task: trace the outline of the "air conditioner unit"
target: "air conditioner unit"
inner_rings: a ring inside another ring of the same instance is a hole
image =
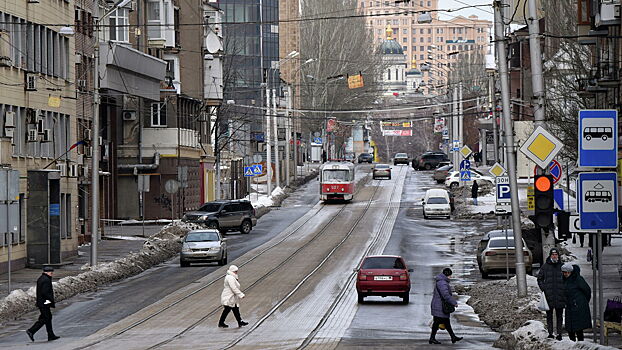
[[[78,175],[81,177],[87,177],[88,175],[88,169],[89,169],[88,165],[84,165],[79,167],[79,171]]]
[[[14,128],[15,126],[15,112],[11,111],[7,111],[6,113],[5,111],[5,120],[4,127],[7,128]]]
[[[60,170],[60,176],[62,177],[66,177],[67,175],[67,165],[64,163],[57,163],[56,166],[57,170]]]
[[[136,11],[137,7],[136,1],[132,1],[125,7],[128,7],[130,12]]]
[[[84,156],[85,158],[84,154],[78,154],[76,162],[77,164],[82,165],[84,164]]]
[[[92,138],[92,130],[90,129],[84,129],[83,134],[83,139],[86,140],[91,140]]]
[[[42,142],[51,142],[52,140],[52,130],[50,129],[44,129],[42,140]]]
[[[76,53],[75,56],[75,64],[81,64],[82,62],[82,55],[80,53]],[[79,21],[81,21],[81,18],[76,19]],[[79,10],[77,13],[81,13]]]
[[[28,136],[27,141],[30,142],[37,142],[38,140],[38,134],[36,129],[29,129],[28,132]]]
[[[69,164],[68,171],[68,176],[71,177],[77,177],[79,176],[78,171],[78,164]]]
[[[14,128],[11,128],[5,127],[4,131],[5,137],[13,138],[14,136]]]
[[[27,73],[26,75],[25,90],[28,91],[36,91],[37,89],[37,77],[36,75],[31,73]]]
[[[126,121],[131,121],[136,120],[136,111],[128,110],[124,110],[122,113],[123,120]]]

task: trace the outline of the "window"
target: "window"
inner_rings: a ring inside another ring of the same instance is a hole
[[[425,47],[424,46],[420,46],[420,49],[419,50],[423,52],[425,49]]]
[[[419,40],[422,44],[424,41],[424,37],[420,37],[419,39],[421,40]]]
[[[166,108],[165,103],[160,102],[156,102],[151,104],[151,127],[167,127],[166,112]]]
[[[424,34],[424,29],[420,29],[420,34]]]
[[[118,8],[110,15],[109,20],[109,36],[111,41],[125,42],[129,42],[129,28],[128,9],[124,8]]]
[[[407,43],[407,39],[405,36],[403,39],[403,43]]]
[[[433,29],[429,28],[428,27],[427,34],[432,34],[432,30]]]
[[[162,27],[161,4],[160,0],[147,0],[146,4],[147,24],[149,25],[147,29],[147,34],[149,39],[159,39],[164,38],[162,31]]]
[[[405,28],[402,30],[402,34],[407,35],[408,34],[408,30]]]

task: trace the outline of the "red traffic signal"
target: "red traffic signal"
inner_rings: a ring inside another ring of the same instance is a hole
[[[534,191],[535,213],[533,220],[537,227],[541,228],[548,229],[553,227],[554,197],[553,175],[536,175],[534,179]]]

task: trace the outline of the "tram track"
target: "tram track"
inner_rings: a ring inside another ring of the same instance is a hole
[[[288,293],[265,314],[254,325],[241,335],[224,347],[219,349],[224,350],[231,349],[252,334],[258,328],[300,289],[310,278],[314,276],[335,253],[352,235],[363,218],[365,218],[368,211],[374,201],[377,192],[380,187],[376,185],[373,194],[367,202],[364,209],[351,226],[351,227],[338,244],[334,246],[316,266],[305,276],[300,280],[292,290]],[[323,316],[319,324],[314,330],[313,337],[317,332],[321,324],[330,316],[330,312]],[[380,225],[380,232],[382,229],[390,212],[390,206]],[[380,236],[379,233],[368,247],[364,256],[374,245]],[[392,199],[398,186],[394,186],[390,198]],[[343,288],[337,298],[341,299],[341,295],[346,295]],[[333,310],[337,305],[335,301],[329,310]],[[399,176],[401,176],[405,168],[401,168]],[[346,286],[351,284],[347,282]]]
[[[103,343],[113,338],[118,337],[157,317],[167,311],[184,302],[218,282],[223,280],[225,276],[221,276],[210,281],[205,284],[155,312],[104,338],[73,348],[77,350],[87,349]],[[245,293],[261,283],[264,280],[280,268],[284,266],[305,248],[317,241],[344,211],[347,207],[347,204],[340,204],[339,210],[333,214],[330,220],[324,224],[320,230],[307,242],[298,248],[288,257],[254,282],[244,289]],[[238,264],[239,267],[244,267],[277,247],[297,233],[306,225],[319,216],[325,208],[334,206],[321,203],[321,207],[315,214],[310,216],[289,233],[285,235],[272,244],[266,247],[243,263]],[[149,349],[155,349],[167,344],[189,332],[208,318],[219,312],[221,308],[220,305],[211,311],[174,336],[166,340],[146,348]],[[368,209],[378,189],[379,180],[376,180],[373,193],[367,204]],[[363,186],[357,186],[356,194],[358,194]],[[365,178],[360,183],[366,183]]]

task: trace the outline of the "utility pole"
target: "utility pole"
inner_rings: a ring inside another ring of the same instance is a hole
[[[501,85],[503,116],[503,120],[505,133],[506,153],[506,165],[508,172],[510,183],[513,230],[514,235],[516,266],[515,264],[518,292],[518,297],[525,297],[527,293],[526,273],[523,253],[523,245],[518,191],[516,165],[516,159],[514,155],[514,144],[513,123],[510,112],[510,94],[509,87],[508,66],[506,54],[506,46],[504,34],[504,27],[501,14],[504,4],[504,0],[495,0],[494,7],[496,53],[497,53]]]
[[[275,160],[275,177],[276,187],[280,187],[280,164],[279,153],[278,130],[278,124],[277,107],[276,92],[277,88],[275,83],[272,93],[272,105],[274,136]]]
[[[287,102],[286,123],[285,122],[286,127],[285,160],[286,164],[285,171],[286,176],[285,181],[286,186],[290,186],[290,154],[291,128],[290,126],[292,106],[292,89],[289,83],[287,86]]]
[[[497,121],[496,104],[495,93],[494,72],[491,72],[489,76],[489,103],[491,112],[492,120],[492,124],[493,142],[494,148],[493,153],[495,162],[499,162],[499,139]]]
[[[463,128],[464,114],[463,89],[463,85],[462,81],[460,81],[458,86],[459,92],[459,112],[458,129],[458,133],[459,147],[463,147],[464,145],[464,136],[463,138],[464,132]]]
[[[272,192],[272,170],[271,139],[271,130],[270,115],[271,111],[270,96],[270,90],[266,79],[266,133],[265,138],[267,154],[266,166],[267,170],[267,195],[270,196]]]
[[[458,139],[458,98],[458,88],[454,86],[453,95],[452,120],[452,139],[451,146],[452,150],[454,149],[455,143]],[[457,151],[453,151],[453,159],[454,169],[459,169],[459,165],[460,161],[459,158],[459,154]]]
[[[94,8],[94,27],[95,35],[94,58],[94,73],[93,110],[92,135],[91,145],[92,149],[91,192],[91,198],[92,202],[91,209],[91,250],[90,263],[93,268],[97,263],[97,247],[99,232],[99,155],[100,151],[99,140],[99,119],[100,101],[99,88],[100,84],[99,79],[99,27],[100,21],[104,18],[99,18],[99,5],[96,1]]]
[[[534,128],[541,126],[546,129],[544,121],[545,119],[544,114],[545,110],[544,95],[544,88],[542,72],[542,60],[539,34],[539,22],[537,18],[537,13],[535,0],[529,0],[528,5],[529,17],[527,21],[529,32],[530,60],[531,64],[532,86],[533,94],[534,116]],[[548,255],[549,250],[556,245],[553,231],[545,232],[541,230],[542,244],[542,253],[545,259]],[[542,169],[538,167],[537,173],[548,173],[548,169]]]

